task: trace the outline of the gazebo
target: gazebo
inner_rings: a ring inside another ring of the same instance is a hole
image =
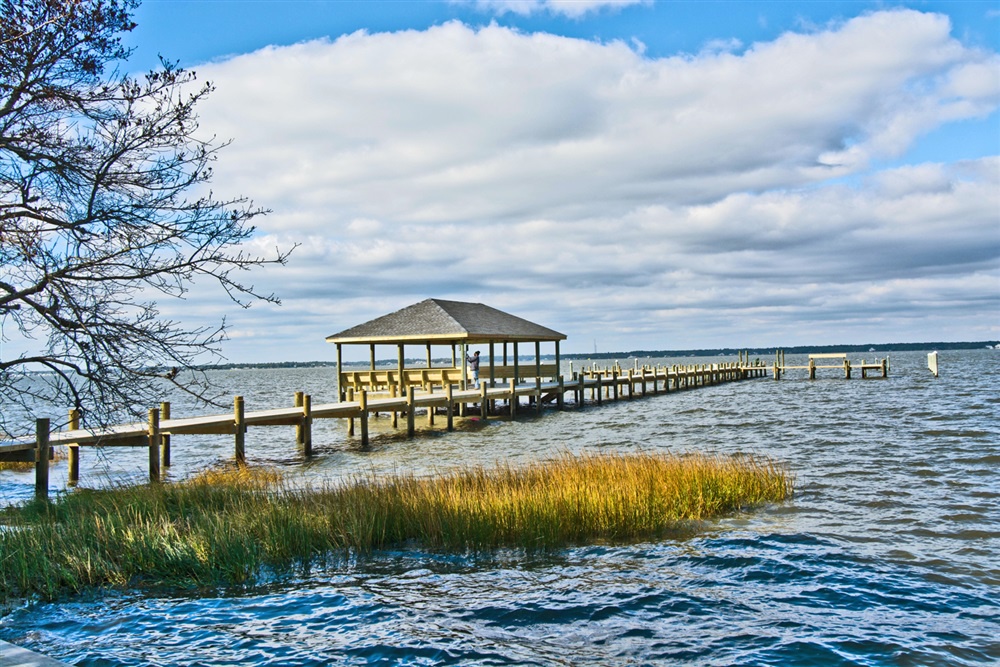
[[[419,386],[425,389],[451,384],[466,388],[468,380],[465,361],[470,345],[488,345],[488,356],[480,366],[480,379],[493,386],[498,379],[553,378],[558,377],[559,361],[559,343],[567,337],[559,332],[483,304],[435,299],[428,299],[329,336],[325,340],[336,345],[339,395],[343,401],[347,390],[387,388],[393,395],[402,395],[408,386]],[[370,350],[370,368],[366,371],[345,371],[342,365],[344,345],[367,345]],[[376,345],[389,345],[397,347],[397,362],[395,370],[376,370]],[[405,349],[406,345],[423,347],[426,352],[426,366],[405,366]],[[432,366],[432,346],[449,346],[451,351],[451,366]],[[533,344],[534,360],[532,364],[521,364],[519,360],[519,345]],[[554,343],[554,363],[541,364],[541,343]],[[512,358],[508,356],[508,344],[512,345]],[[502,345],[502,356],[498,357],[497,352]]]

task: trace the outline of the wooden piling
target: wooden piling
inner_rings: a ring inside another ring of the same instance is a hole
[[[161,442],[161,461],[163,469],[171,466],[171,438],[169,434],[161,434],[160,438]],[[162,422],[171,419],[171,406],[170,402],[162,402],[160,409],[160,418]]]
[[[354,437],[355,433],[355,420],[353,416],[348,419],[348,436]],[[348,402],[353,402],[354,398],[354,391],[353,387],[347,389]]]
[[[49,445],[49,432],[50,420],[46,418],[38,418],[36,422],[35,445],[35,500],[48,500],[50,446]]]
[[[160,410],[156,408],[151,408],[148,413],[148,448],[149,478],[151,482],[158,482],[160,479],[160,446],[161,442],[160,425]]]
[[[369,447],[369,420],[367,390],[363,389],[360,392],[359,401],[361,436],[361,444],[363,448]]]
[[[453,390],[453,385],[449,382],[445,388],[447,405],[446,406],[447,430],[452,432],[454,429],[454,413]]]
[[[489,408],[487,398],[487,382],[480,382],[480,416],[484,421],[488,419]]]
[[[557,406],[559,410],[564,410],[565,406],[564,394],[565,390],[564,376],[559,374],[558,382]]]
[[[244,465],[246,461],[245,452],[245,441],[246,429],[244,403],[244,399],[241,395],[234,397],[234,420],[235,432],[234,436],[235,446],[235,458],[238,465]]]
[[[518,399],[516,392],[516,386],[517,382],[516,378],[511,378],[509,382],[510,395],[509,402],[509,410],[511,418],[515,418],[517,413]]]
[[[302,430],[303,430],[302,443],[303,454],[308,457],[312,455],[312,423],[313,419],[312,414],[311,395],[306,394],[303,398],[303,407]]]
[[[414,413],[415,409],[414,399],[415,395],[415,389],[412,385],[406,387],[406,394],[407,414],[406,418],[407,424],[407,435],[412,438],[415,433],[415,417]]]
[[[398,422],[399,412],[396,410],[392,410],[392,428],[398,428]],[[396,385],[390,385],[390,396],[393,398],[399,397],[400,395]]]
[[[304,431],[304,420],[296,425],[296,444],[300,447],[304,445],[305,434]],[[300,391],[294,392],[294,407],[302,407],[304,403],[304,392]]]
[[[80,446],[74,443],[68,444],[68,482],[71,486],[75,485],[79,482],[80,466]],[[80,412],[78,408],[74,408],[69,411],[69,419],[68,430],[78,430],[80,427]]]
[[[427,427],[434,427],[434,415],[435,409],[433,405],[427,405]],[[433,389],[427,381],[426,371],[422,373],[425,391],[429,394],[433,393]],[[485,383],[480,384],[485,388]]]

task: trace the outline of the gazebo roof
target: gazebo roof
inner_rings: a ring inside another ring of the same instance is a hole
[[[455,342],[478,343],[510,341],[554,341],[567,339],[564,334],[483,304],[435,299],[427,299],[327,337],[326,342],[342,344],[450,343]]]

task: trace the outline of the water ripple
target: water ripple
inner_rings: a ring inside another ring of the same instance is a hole
[[[661,665],[975,665],[1000,663],[1000,398],[1000,366],[993,351],[942,353],[942,377],[930,377],[923,353],[894,355],[889,380],[759,380],[520,419],[477,422],[451,434],[408,440],[377,419],[373,448],[363,452],[340,430],[324,424],[314,433],[317,455],[310,462],[260,436],[247,445],[251,460],[274,462],[311,480],[402,470],[425,474],[463,464],[531,461],[568,452],[657,450],[765,454],[788,465],[797,479],[793,500],[710,523],[700,535],[629,545],[590,545],[534,557],[513,550],[474,556],[403,550],[280,576],[255,589],[192,596],[105,592],[86,599],[22,606],[0,619],[0,637],[81,665]],[[207,459],[230,457],[226,442],[176,439],[174,476],[184,476]],[[275,396],[329,381],[320,370],[283,375]],[[0,495],[31,494],[31,481],[3,473]],[[142,469],[142,452],[134,460],[109,457],[126,475]],[[233,372],[225,377],[246,383],[248,374]]]

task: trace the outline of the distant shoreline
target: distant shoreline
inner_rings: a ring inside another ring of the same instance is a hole
[[[855,353],[880,352],[963,350],[992,348],[1000,343],[995,341],[957,342],[875,343],[842,345],[787,346],[691,349],[685,350],[642,350],[588,353],[562,353],[559,358],[566,360],[617,359],[640,358],[735,356],[741,352],[757,356],[773,355],[777,349],[793,354],[836,352]],[[197,366],[197,370],[274,369],[329,367],[336,367],[336,361],[316,361],[294,362],[283,362],[206,364]],[[396,364],[395,359],[377,360],[377,365]],[[345,366],[368,366],[368,362],[345,362]],[[424,358],[406,358],[406,363],[427,362]],[[542,359],[555,359],[553,354],[545,354]]]

